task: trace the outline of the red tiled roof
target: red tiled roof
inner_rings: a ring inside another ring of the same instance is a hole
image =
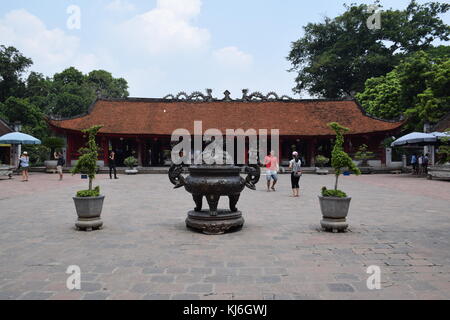
[[[380,120],[366,116],[355,101],[302,100],[254,102],[232,101],[191,102],[183,101],[169,101],[154,99],[127,99],[123,100],[99,100],[94,103],[87,115],[65,120],[48,120],[51,125],[58,128],[80,131],[91,126],[100,124],[104,126],[99,133],[132,134],[148,134],[171,135],[176,128],[184,128],[193,133],[194,121],[203,120],[203,130],[211,128],[217,128],[225,134],[225,129],[269,129],[280,129],[280,135],[310,136],[331,135],[332,131],[327,127],[327,123],[335,121],[351,129],[350,134],[358,134],[391,131],[400,127],[404,122],[393,122]]]
[[[6,122],[1,119],[0,120],[0,136],[1,136],[8,133],[13,132],[13,131],[6,123]]]

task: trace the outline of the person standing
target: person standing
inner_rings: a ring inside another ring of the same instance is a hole
[[[108,159],[109,171],[110,179],[112,179],[112,173],[114,170],[114,179],[118,179],[117,175],[116,162],[116,155],[114,151],[111,151],[109,156]]]
[[[423,171],[423,162],[424,156],[422,155],[420,155],[418,159],[418,175],[422,175]]]
[[[276,192],[275,187],[278,179],[279,163],[278,159],[275,155],[275,152],[272,150],[269,155],[265,157],[264,164],[266,165],[267,171],[267,191],[270,192],[270,189]],[[274,183],[270,186],[272,179]]]
[[[54,155],[55,159],[57,159],[57,171],[59,175],[59,179],[60,181],[63,180],[63,167],[65,164],[65,160],[63,154],[60,152],[55,152]]]
[[[29,157],[27,152],[25,151],[24,151],[19,159],[19,163],[21,172],[22,172],[22,182],[28,181],[29,175]]]
[[[290,162],[289,165],[289,169],[293,170],[292,171],[291,176],[291,182],[293,193],[293,197],[299,197],[299,188],[300,190],[299,184],[300,178],[302,174],[301,168],[302,162],[299,157],[299,156],[298,152],[293,152],[293,158]]]
[[[423,158],[423,162],[422,164],[423,168],[423,172],[424,174],[428,174],[429,157],[429,156],[428,152]]]
[[[418,174],[418,170],[417,166],[418,164],[418,160],[416,154],[413,154],[411,158],[411,162],[413,169],[413,175]]]

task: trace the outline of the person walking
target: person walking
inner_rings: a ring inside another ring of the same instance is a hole
[[[293,193],[293,197],[300,197],[299,192],[300,186],[299,188],[299,183],[302,173],[301,169],[302,161],[300,160],[298,152],[294,151],[292,155],[293,155],[293,159],[290,161],[289,165],[289,169],[293,170],[292,171],[291,176],[291,182]]]
[[[60,152],[55,152],[54,155],[55,159],[57,159],[57,172],[59,175],[59,179],[60,181],[63,180],[63,167],[65,164],[65,160],[63,154]]]
[[[28,181],[29,175],[29,157],[27,152],[25,151],[24,151],[19,159],[19,167],[22,173],[22,182],[24,182]]]
[[[114,151],[111,151],[109,156],[108,159],[109,171],[110,179],[112,179],[112,173],[114,170],[114,179],[120,179],[117,177],[116,160],[116,156]]]
[[[265,157],[264,164],[266,165],[267,171],[266,173],[267,177],[267,191],[270,192],[270,190],[276,191],[275,186],[277,182],[278,178],[279,164],[278,158],[275,156],[275,152],[272,150],[269,155]],[[270,186],[272,179],[274,183]]]

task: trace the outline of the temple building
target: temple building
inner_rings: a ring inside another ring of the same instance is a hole
[[[279,154],[283,165],[291,158],[292,151],[299,151],[307,166],[315,166],[315,157],[320,154],[330,158],[332,147],[333,132],[326,125],[330,122],[337,122],[351,129],[345,140],[345,148],[348,153],[354,154],[359,146],[366,144],[376,155],[376,160],[382,167],[386,162],[386,154],[382,142],[400,131],[403,122],[378,119],[366,114],[362,107],[354,100],[297,100],[286,96],[280,97],[273,92],[266,95],[257,92],[250,94],[244,89],[242,99],[232,99],[227,90],[223,99],[213,98],[209,89],[205,95],[197,91],[190,95],[183,93],[176,95],[169,95],[161,99],[147,98],[99,99],[93,103],[86,114],[66,119],[48,119],[48,123],[56,134],[65,138],[67,142],[66,155],[67,163],[72,164],[79,156],[78,150],[86,143],[82,130],[95,125],[104,125],[98,135],[98,143],[101,147],[100,158],[106,165],[109,149],[116,152],[118,165],[122,167],[124,158],[135,155],[142,167],[170,165],[171,135],[175,129],[186,129],[194,133],[194,121],[202,121],[203,132],[211,128],[220,129],[225,135],[226,129],[256,129],[267,129],[270,134],[271,129],[279,129],[280,139]]]
[[[9,144],[0,144],[0,164],[8,165],[13,162],[13,149],[11,145]],[[13,130],[4,120],[0,119],[0,136],[13,132]]]

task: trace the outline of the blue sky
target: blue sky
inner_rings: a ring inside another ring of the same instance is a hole
[[[32,69],[50,76],[72,65],[87,73],[94,69],[106,69],[118,77],[123,77],[129,81],[131,96],[148,97],[161,97],[169,93],[203,91],[207,88],[212,88],[215,96],[222,97],[222,92],[228,88],[234,97],[239,97],[243,88],[265,92],[272,91],[293,96],[292,90],[295,74],[287,72],[290,66],[286,59],[292,42],[302,36],[302,27],[308,23],[321,21],[325,16],[334,17],[344,11],[343,3],[372,3],[374,1],[290,0],[64,0],[16,0],[3,3],[0,9],[0,44],[15,46],[34,61]],[[79,6],[81,15],[81,29],[69,29],[66,24],[70,16],[66,9],[72,5]],[[410,0],[381,0],[385,8],[405,8]],[[445,14],[444,20],[450,24],[450,14]]]

